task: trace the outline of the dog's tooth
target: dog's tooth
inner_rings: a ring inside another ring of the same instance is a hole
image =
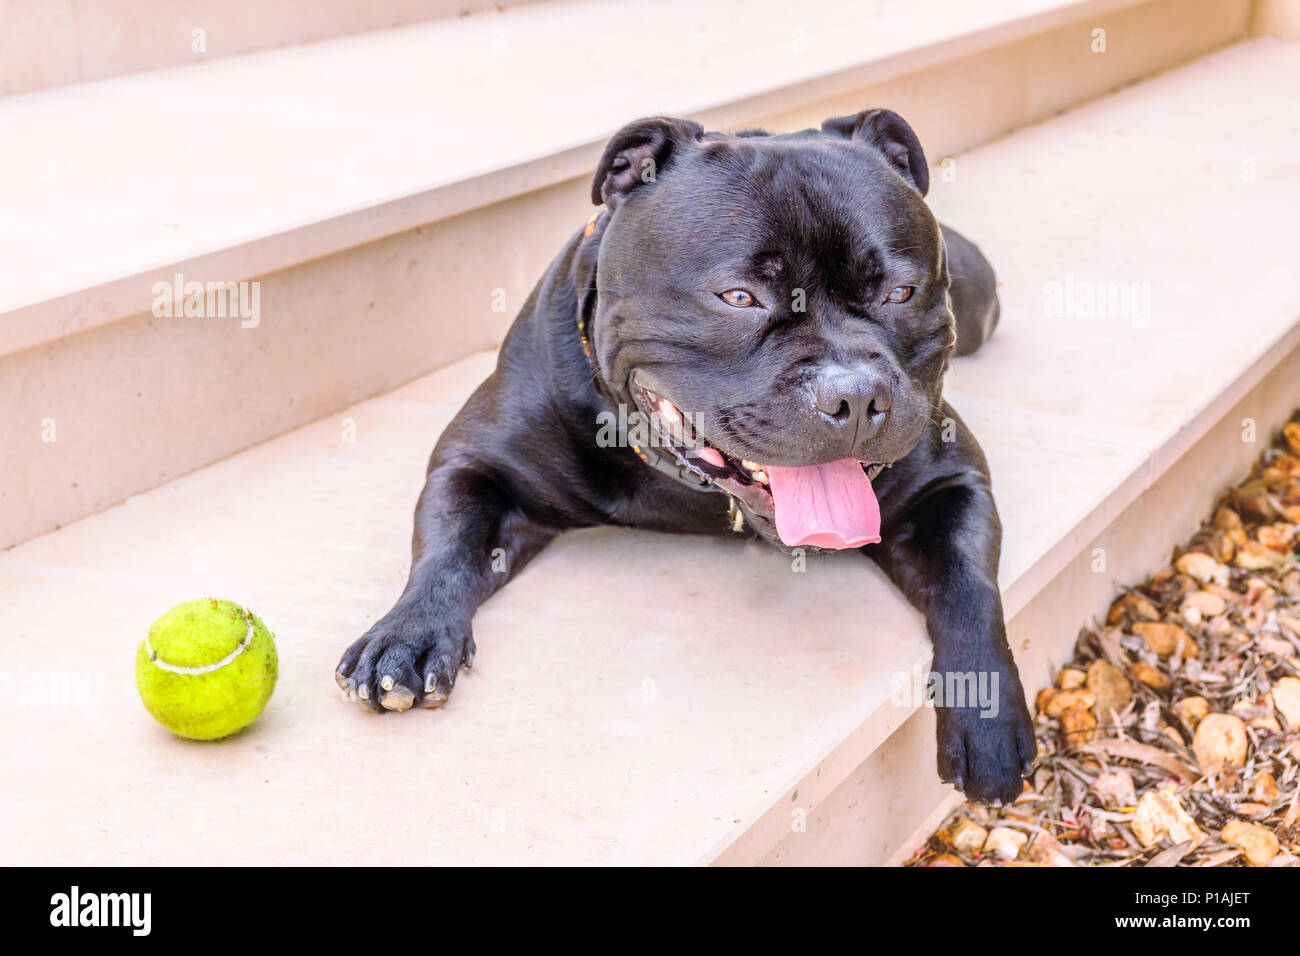
[[[721,454],[715,449],[709,446],[703,446],[694,450],[695,457],[705,461],[717,468],[721,468],[725,466],[725,460]]]
[[[741,463],[748,471],[753,472],[761,470],[761,466],[757,463],[750,460],[742,459]]]
[[[655,406],[654,416],[658,418],[660,427],[675,441],[679,442],[683,440],[683,421],[680,412],[668,400],[660,398]]]
[[[754,480],[759,483],[765,485],[769,483],[768,475],[761,468],[756,470],[751,469],[751,474]]]

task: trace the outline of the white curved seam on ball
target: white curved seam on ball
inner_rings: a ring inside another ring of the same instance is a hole
[[[186,675],[200,675],[213,672],[229,664],[239,657],[249,646],[253,637],[255,629],[251,612],[245,611],[247,626],[246,634],[237,647],[223,659],[212,664],[201,666],[187,666],[171,664],[158,658],[151,645],[147,633],[145,639],[145,646],[151,662],[156,666],[171,673]]]

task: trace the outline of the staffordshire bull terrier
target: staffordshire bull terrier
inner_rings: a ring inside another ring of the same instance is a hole
[[[972,352],[991,334],[999,316],[993,269],[974,245],[936,221],[924,200],[930,177],[921,146],[909,124],[889,110],[871,109],[792,134],[707,132],[687,119],[651,118],[629,124],[610,140],[596,170],[591,195],[599,211],[570,239],[527,300],[502,345],[496,370],[472,395],[436,443],[418,504],[409,582],[391,610],[344,652],[335,676],[350,698],[378,711],[440,705],[474,656],[471,621],[478,606],[563,530],[605,524],[687,533],[730,534],[743,529],[783,548],[855,549],[876,562],[924,616],[933,645],[933,675],[975,675],[996,694],[993,703],[946,699],[937,708],[938,774],[979,802],[1012,801],[1037,754],[1031,720],[1007,638],[997,579],[1001,530],[984,455],[941,393],[950,356]]]

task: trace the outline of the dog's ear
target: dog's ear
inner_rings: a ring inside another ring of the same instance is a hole
[[[897,114],[887,109],[871,109],[850,116],[828,119],[821,125],[824,133],[867,143],[881,152],[901,175],[910,182],[923,196],[927,193],[929,184],[929,171],[921,145],[910,125]]]
[[[597,205],[604,203],[612,207],[631,192],[643,184],[653,182],[671,163],[674,152],[689,143],[699,139],[704,133],[702,126],[690,121],[663,117],[656,117],[635,121],[622,128],[608,143],[596,171],[592,186],[592,202]]]

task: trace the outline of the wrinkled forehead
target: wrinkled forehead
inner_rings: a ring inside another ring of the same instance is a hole
[[[652,190],[645,191],[624,211],[635,220],[641,261],[754,268],[779,259],[786,266],[817,268],[820,263],[887,268],[906,264],[919,271],[934,272],[941,266],[940,230],[922,197],[867,146],[825,139],[723,138],[705,142],[677,157]]]

